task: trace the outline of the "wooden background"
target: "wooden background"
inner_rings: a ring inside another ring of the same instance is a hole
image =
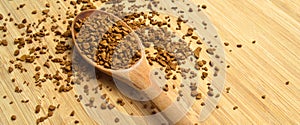
[[[300,76],[300,49],[300,0],[258,0],[254,1],[242,0],[194,0],[195,4],[203,4],[207,5],[205,12],[215,26],[222,41],[230,44],[226,49],[226,63],[231,66],[227,71],[225,87],[230,87],[230,93],[223,92],[219,106],[203,124],[300,124]],[[13,39],[20,35],[19,30],[12,23],[8,25],[9,33],[6,39],[9,41],[9,47],[0,47],[1,74],[0,107],[0,124],[35,124],[36,119],[47,114],[47,109],[49,105],[55,105],[60,104],[60,108],[55,111],[54,115],[43,122],[42,124],[74,124],[74,120],[79,120],[81,124],[97,124],[97,122],[88,115],[81,103],[77,102],[74,96],[75,91],[61,94],[54,90],[55,86],[51,84],[45,85],[40,89],[31,85],[28,87],[24,86],[22,81],[32,79],[32,75],[27,75],[34,71],[32,66],[24,65],[28,69],[28,74],[20,74],[16,71],[9,75],[7,70],[10,65],[8,61],[14,58],[13,53],[16,47],[12,45]],[[51,3],[51,14],[65,13],[69,5],[69,1],[56,5],[56,1],[48,0],[2,0],[0,3],[0,13],[4,15],[11,13],[13,18],[20,22],[22,18],[35,19],[40,15],[30,15],[33,9],[41,10],[45,9],[45,3]],[[147,110],[141,110],[142,104],[136,104],[125,107],[117,107],[118,110],[138,115],[147,114]],[[120,93],[116,91],[108,92],[111,100],[116,100]],[[43,109],[40,114],[35,114],[34,109],[37,104],[41,104]],[[110,79],[103,79],[103,83],[116,90]],[[131,120],[120,118],[120,122],[125,121],[129,124],[141,124],[146,122],[141,122],[137,123]],[[22,94],[14,93],[15,86],[20,86],[23,90]],[[50,70],[44,70],[41,72],[55,72],[58,66],[53,65]],[[16,9],[20,3],[26,3],[26,6],[18,11]],[[10,120],[11,115],[16,115],[18,120],[14,121]],[[25,100],[30,99],[29,103],[20,103],[23,98]],[[68,115],[75,109],[75,116],[72,117]],[[109,118],[114,117],[103,113],[103,117]],[[49,49],[54,48],[54,44],[49,43]],[[242,44],[243,48],[237,48],[236,44]],[[16,78],[16,83],[11,82],[11,78]],[[39,59],[38,64],[42,64],[45,62]],[[238,110],[233,110],[233,106],[238,106]],[[267,97],[264,99],[260,98],[263,94]],[[42,95],[48,95],[44,98],[41,98]],[[251,44],[254,39],[256,44]],[[15,103],[9,104],[10,100]],[[61,6],[61,10],[56,9]],[[284,84],[289,81],[289,85]],[[6,99],[1,98],[6,95]],[[126,98],[125,102],[130,102]]]

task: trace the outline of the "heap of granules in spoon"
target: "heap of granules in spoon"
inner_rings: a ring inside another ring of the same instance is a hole
[[[96,13],[91,15],[87,21],[83,20],[79,20],[75,23],[75,27],[76,31],[82,31],[78,35],[76,42],[77,42],[80,48],[88,58],[94,60],[98,65],[102,65],[104,68],[115,69],[113,70],[120,69],[125,69],[129,68],[137,62],[141,57],[141,51],[138,43],[138,39],[133,35],[131,33],[131,29],[124,23],[115,19],[111,15],[107,15],[99,13]],[[83,25],[82,27],[83,22],[88,22]]]

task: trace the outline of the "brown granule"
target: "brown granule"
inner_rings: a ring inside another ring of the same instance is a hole
[[[16,119],[16,115],[12,115],[11,118],[12,121],[15,121]]]
[[[112,104],[108,104],[108,109],[113,109],[115,106]]]
[[[13,68],[11,67],[9,67],[8,70],[9,73],[13,72]]]
[[[50,10],[48,9],[46,9],[42,11],[42,14],[46,15],[47,14],[48,14]]]
[[[115,118],[114,122],[115,120],[115,123],[117,123],[119,122],[119,118]]]
[[[70,114],[70,116],[74,116],[75,115],[75,111],[72,111]]]
[[[238,109],[238,107],[236,106],[234,106],[233,109],[234,110]]]
[[[37,10],[34,10],[30,13],[34,14],[37,14]]]
[[[3,45],[4,46],[8,46],[8,44],[7,40],[3,39],[5,40],[0,40],[0,46]]]
[[[15,50],[14,52],[14,56],[18,56],[20,52],[18,51],[20,50]]]
[[[57,108],[55,106],[51,105],[48,107],[49,112],[50,111],[53,111]]]
[[[20,4],[19,8],[23,8],[26,4]]]
[[[228,42],[224,42],[225,47],[226,46],[229,46],[229,43]]]
[[[41,109],[41,105],[37,105],[35,109],[35,112],[36,114],[39,113]]]
[[[229,93],[230,89],[230,87],[227,87],[226,89],[226,93]]]
[[[35,71],[39,71],[41,68],[42,67],[39,66],[35,67]]]
[[[100,108],[102,109],[106,109],[106,104],[105,103],[101,103]]]
[[[46,61],[44,65],[46,68],[50,68],[50,64],[47,62]]]
[[[17,93],[21,93],[22,92],[22,88],[21,90],[17,85],[15,88],[15,92]]]
[[[48,3],[47,3],[44,5],[48,8],[50,8],[50,4]]]
[[[203,102],[202,101],[201,106],[205,106],[205,103]]]
[[[285,84],[285,85],[289,85],[290,82],[288,80]]]
[[[47,115],[47,117],[52,117],[54,112],[53,111],[49,111]]]
[[[79,121],[77,120],[74,121],[75,124],[79,124]]]

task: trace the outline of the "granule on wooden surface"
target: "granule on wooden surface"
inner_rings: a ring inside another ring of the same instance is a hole
[[[75,124],[79,124],[79,120],[75,120],[74,122]]]
[[[12,121],[15,121],[17,117],[15,116],[17,115],[12,115],[11,118]]]
[[[75,111],[73,110],[70,114],[70,116],[74,116],[75,115]]]
[[[53,111],[57,108],[55,106],[51,105],[48,107],[49,112],[50,111]]]
[[[233,110],[237,110],[238,108],[238,106],[234,106],[233,109]]]
[[[116,122],[114,123],[118,123],[119,122],[119,118],[117,116],[114,121]]]
[[[36,114],[40,112],[41,108],[41,105],[36,105],[35,112]]]
[[[289,85],[290,82],[288,80],[286,83],[285,81],[285,85]]]

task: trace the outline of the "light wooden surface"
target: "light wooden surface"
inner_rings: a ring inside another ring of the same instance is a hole
[[[227,71],[226,78],[225,87],[230,87],[230,93],[223,92],[219,106],[203,124],[289,124],[300,124],[300,76],[300,49],[300,1],[296,0],[287,1],[283,0],[238,1],[234,0],[217,1],[211,0],[193,0],[198,4],[206,4],[208,8],[204,10],[215,26],[222,41],[230,43],[229,47],[225,47],[226,51],[226,63],[231,66]],[[60,108],[55,111],[53,116],[44,121],[43,124],[74,124],[74,120],[79,120],[81,124],[97,124],[94,119],[88,115],[82,104],[77,102],[74,96],[75,92],[61,93],[54,91],[55,86],[52,84],[46,84],[40,89],[34,86],[32,79],[34,66],[30,65],[24,65],[28,69],[28,73],[19,74],[19,71],[15,71],[11,74],[7,74],[7,70],[10,65],[8,61],[14,58],[13,53],[16,48],[12,43],[13,39],[20,36],[20,32],[12,23],[8,23],[9,33],[6,39],[10,42],[8,47],[0,47],[1,57],[0,56],[1,65],[0,118],[0,124],[35,124],[37,118],[46,115],[48,106],[60,104]],[[56,1],[49,1],[29,0],[23,1],[19,0],[9,1],[4,0],[0,2],[0,13],[4,15],[10,12],[13,18],[19,22],[25,17],[29,21],[40,16],[30,14],[33,9],[42,10],[46,2],[52,4],[50,14],[65,13],[69,2],[62,2],[57,6]],[[142,109],[143,105],[135,102],[131,105],[129,99],[125,99],[126,105],[123,107],[117,105],[117,109],[122,112],[132,113],[136,115],[149,114],[149,110]],[[111,79],[103,74],[101,80],[104,86],[110,86],[113,90],[113,92],[103,89],[114,103],[117,98],[122,96],[115,86],[112,83]],[[146,122],[120,118],[120,122],[125,121],[129,124],[146,124]],[[34,109],[37,104],[41,104],[43,109],[39,114],[34,114]],[[52,65],[50,70],[45,69],[41,72],[55,72],[58,66]],[[20,94],[14,92],[15,85],[21,87],[24,91]],[[26,6],[19,11],[15,10],[20,3],[26,3]],[[53,54],[55,43],[49,42],[50,53]],[[107,119],[115,116],[103,114],[103,123]],[[11,121],[10,117],[15,114],[17,117],[17,121]],[[28,87],[23,85],[24,79],[31,83]],[[21,103],[22,99],[28,99],[31,101],[25,104]],[[74,109],[76,113],[74,117],[68,116]],[[45,60],[40,59],[37,64],[42,65]],[[243,48],[237,48],[236,44],[242,44]],[[11,82],[11,78],[16,78],[16,83]],[[238,110],[233,110],[233,106],[238,106]],[[286,80],[290,82],[290,85],[285,85]],[[261,98],[262,95],[266,95],[266,99]],[[9,101],[15,102],[10,106]],[[41,99],[42,94],[47,96]],[[56,8],[62,7],[60,11]],[[1,98],[6,95],[6,99]],[[53,40],[50,38],[45,41]],[[252,44],[253,39],[256,43]],[[26,51],[24,48],[21,52]]]

